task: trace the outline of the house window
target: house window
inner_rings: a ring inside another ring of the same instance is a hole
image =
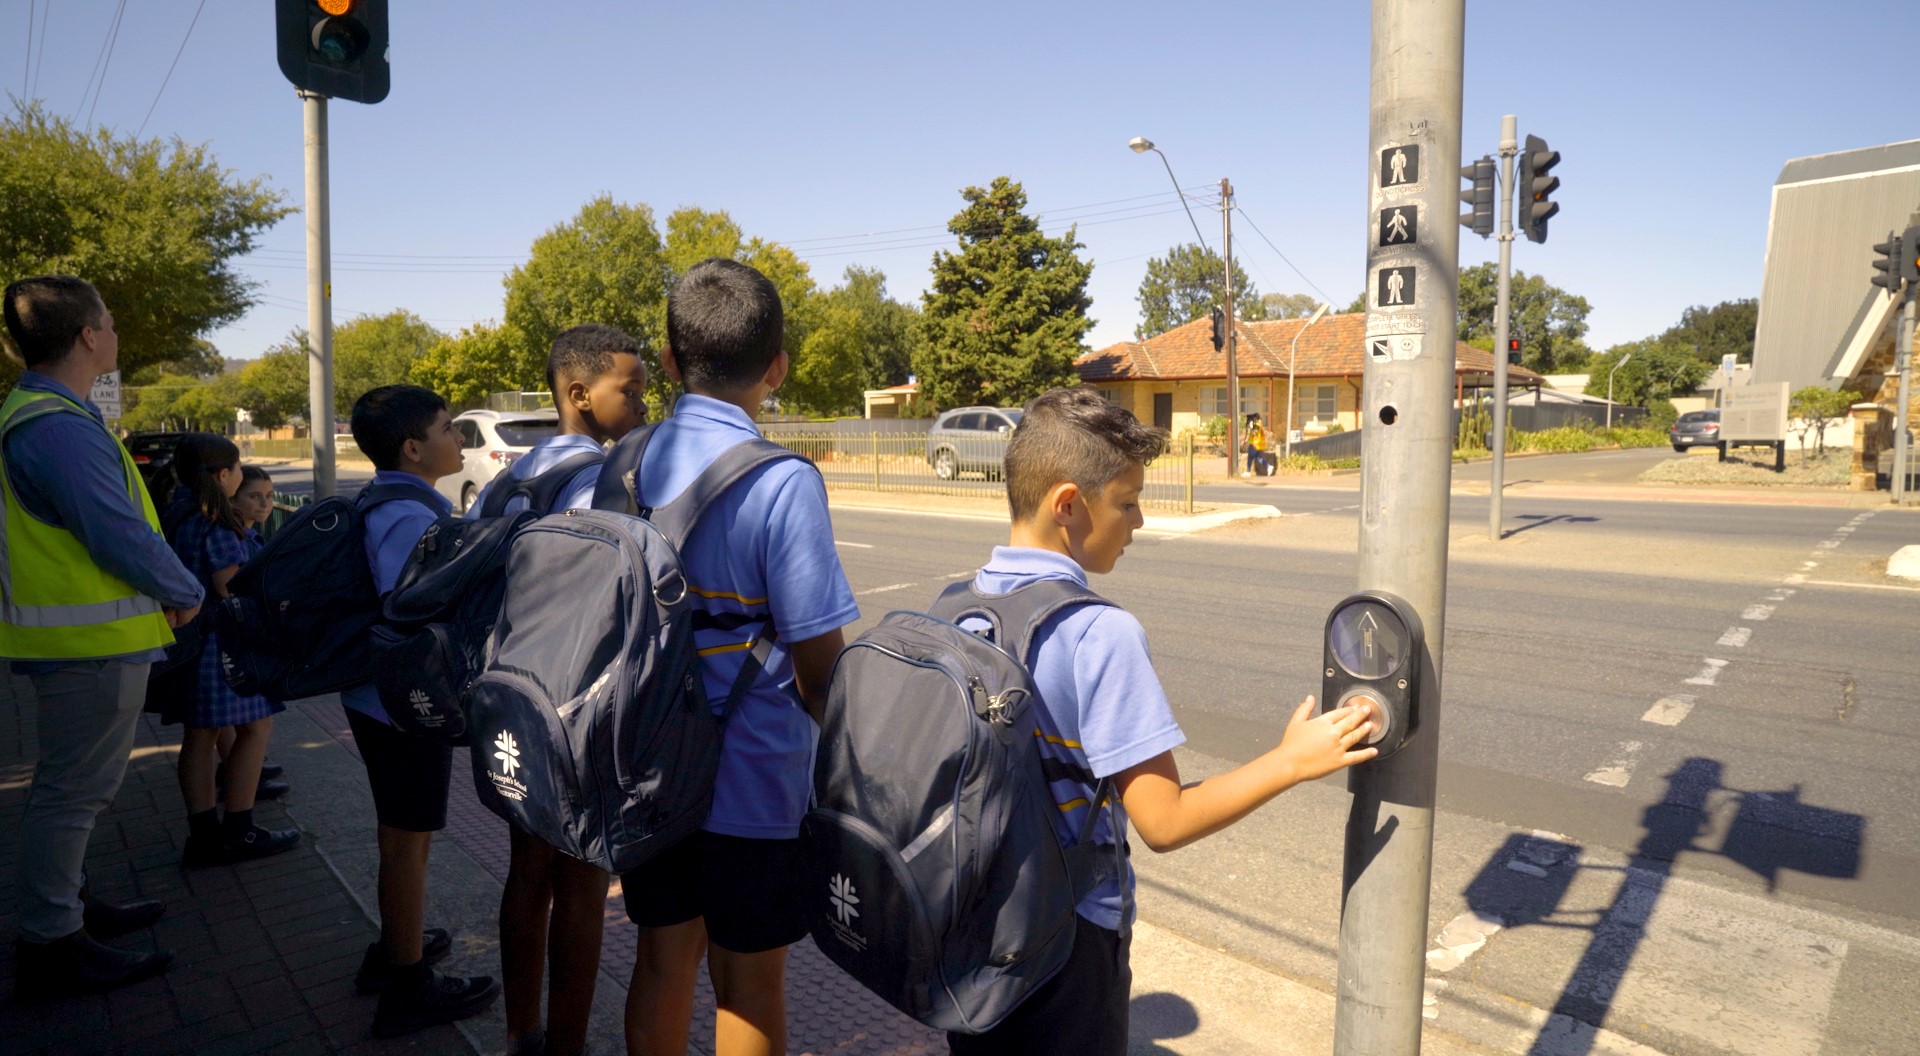
[[[1326,426],[1337,420],[1338,403],[1337,386],[1332,384],[1302,385],[1297,390],[1296,423],[1299,427]]]
[[[1263,384],[1243,384],[1240,388],[1240,399],[1239,418],[1243,423],[1248,414],[1260,414],[1263,420],[1268,419],[1267,386]]]
[[[1229,412],[1226,386],[1201,386],[1198,390],[1198,414],[1203,420],[1225,415]]]
[[[1109,403],[1121,406],[1125,406],[1123,390],[1117,387],[1095,387],[1094,392]]]

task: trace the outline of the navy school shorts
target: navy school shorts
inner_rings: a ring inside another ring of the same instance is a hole
[[[628,918],[640,928],[667,927],[704,917],[710,942],[734,953],[757,953],[790,945],[808,934],[799,884],[801,874],[800,840],[744,838],[698,831],[621,878]]]

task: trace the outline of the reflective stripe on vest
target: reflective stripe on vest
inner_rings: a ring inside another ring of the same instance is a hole
[[[77,537],[67,529],[42,522],[26,511],[7,476],[4,454],[5,436],[24,422],[52,413],[80,414],[96,425],[101,424],[81,406],[55,394],[15,389],[0,408],[0,655],[12,659],[78,659],[136,654],[171,643],[173,639],[158,601],[140,594],[130,585],[98,566]],[[157,535],[160,522],[130,454],[117,442],[129,493]]]

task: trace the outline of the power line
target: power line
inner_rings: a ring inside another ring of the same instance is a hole
[[[86,129],[94,128],[94,108],[100,107],[100,96],[108,87],[108,69],[113,69],[113,44],[119,43],[119,24],[127,12],[127,0],[120,0],[118,8],[113,8],[113,26],[108,31],[108,56],[100,65],[100,84],[94,88],[94,106],[86,107]]]
[[[1330,296],[1302,272],[1259,228],[1243,208],[1236,204],[1233,207],[1272,250],[1311,288],[1320,294],[1324,302],[1331,304],[1333,300]]]
[[[188,29],[148,110],[136,132],[135,139],[139,138],[166,88],[197,23],[198,18],[207,0],[200,0]]]
[[[30,78],[33,60],[33,40],[35,28],[35,14],[36,0],[29,0],[29,25],[26,41],[25,65],[23,69],[23,97],[31,99]]]
[[[44,55],[46,40],[50,23],[52,0],[48,0],[47,8],[40,16],[39,44],[35,50],[33,74],[29,97],[37,95],[38,82],[44,69]]]

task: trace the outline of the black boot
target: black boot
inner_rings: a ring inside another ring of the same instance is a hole
[[[84,909],[83,921],[86,933],[97,939],[111,939],[151,926],[165,913],[165,905],[157,900],[137,900],[122,904],[107,902],[94,898],[84,889],[79,893]]]
[[[487,976],[468,978],[441,975],[423,963],[395,968],[392,986],[380,997],[372,1027],[375,1038],[390,1038],[414,1032],[432,1026],[457,1021],[483,1012],[498,998],[501,988],[498,982]]]
[[[199,868],[227,864],[219,815],[216,809],[204,811],[188,815],[189,835],[184,846],[182,860],[182,868]]]
[[[16,939],[16,996],[26,1000],[50,1000],[103,991],[127,985],[166,971],[173,964],[173,955],[166,951],[147,953],[107,946],[95,941],[84,928],[49,944]]]
[[[374,995],[384,993],[392,986],[398,969],[393,966],[382,942],[376,941],[369,945],[355,979],[357,993],[364,995]],[[422,945],[422,963],[430,966],[442,960],[450,950],[450,934],[446,929],[432,928],[424,930]]]

